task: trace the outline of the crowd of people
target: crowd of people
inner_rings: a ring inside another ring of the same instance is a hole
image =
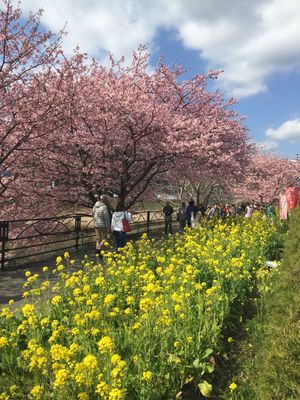
[[[272,203],[267,206],[247,203],[241,203],[237,205],[233,204],[214,204],[206,208],[203,204],[196,205],[193,199],[187,204],[183,201],[176,213],[176,219],[179,224],[179,232],[182,233],[186,227],[196,228],[200,223],[204,223],[212,219],[234,217],[238,215],[243,215],[247,218],[251,218],[253,210],[262,210],[273,222],[275,218],[275,210]],[[94,222],[96,237],[96,252],[102,259],[102,252],[106,243],[110,238],[111,232],[115,238],[117,251],[121,248],[125,246],[126,240],[126,234],[130,229],[130,224],[132,221],[132,214],[118,206],[113,213],[106,195],[96,196],[97,200],[93,208],[92,214]],[[164,215],[165,227],[164,231],[166,236],[173,233],[173,229],[174,215],[175,211],[169,201],[166,203],[162,211]]]
[[[234,204],[218,204],[216,203],[210,206],[206,207],[202,204],[196,205],[193,199],[187,205],[186,202],[182,202],[177,213],[177,222],[179,222],[179,232],[182,232],[186,226],[194,228],[203,222],[218,218],[225,218],[234,217],[241,214],[247,218],[251,218],[252,214],[255,210],[264,212],[271,220],[275,221],[275,209],[273,204],[266,205],[260,204],[240,203],[236,205]],[[162,211],[165,217],[165,234],[167,235],[172,232],[172,223],[174,210],[168,201]]]

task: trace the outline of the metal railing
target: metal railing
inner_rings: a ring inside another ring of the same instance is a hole
[[[16,220],[0,221],[0,269],[2,270],[7,266],[14,264],[33,257],[40,257],[49,254],[53,254],[72,249],[78,249],[95,242],[95,236],[93,223],[93,219],[87,214],[78,214],[55,217]],[[149,234],[151,230],[162,226],[164,219],[163,211],[141,211],[133,214],[132,231],[128,234],[146,232]]]

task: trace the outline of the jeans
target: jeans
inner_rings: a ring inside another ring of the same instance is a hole
[[[167,236],[169,232],[170,233],[172,234],[172,216],[165,216],[165,233]]]
[[[126,232],[120,231],[113,231],[114,236],[115,235],[116,242],[116,246],[117,252],[119,248],[121,248],[125,246],[126,238]]]

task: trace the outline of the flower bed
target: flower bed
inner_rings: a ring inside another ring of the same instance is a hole
[[[68,273],[68,267],[72,262],[67,254],[57,259],[58,282],[52,289],[53,295],[49,298],[49,282],[39,282],[38,276],[29,274],[27,283],[30,302],[14,312],[5,307],[1,312],[0,333],[1,359],[0,364],[1,399],[56,399],[76,399],[80,400],[107,399],[112,400],[125,399],[151,400],[180,398],[187,389],[207,396],[211,390],[209,375],[214,369],[214,353],[220,351],[220,338],[226,318],[232,313],[239,312],[234,305],[246,301],[254,287],[263,282],[268,273],[263,255],[266,242],[275,228],[258,215],[251,220],[244,219],[191,230],[165,241],[148,240],[146,236],[136,243],[129,243],[122,253],[116,254],[108,252],[104,255],[106,263],[105,272],[102,265],[84,259],[82,270]]]

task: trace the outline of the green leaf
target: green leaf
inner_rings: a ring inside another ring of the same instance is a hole
[[[214,366],[212,364],[206,363],[205,366],[205,371],[209,373],[212,373],[214,370]]]
[[[209,357],[213,352],[213,350],[209,348],[207,349],[206,350],[204,354],[201,358],[201,359],[205,359]]]
[[[212,385],[206,381],[202,381],[202,382],[198,384],[198,387],[200,391],[203,396],[209,398],[211,396],[212,390]]]

